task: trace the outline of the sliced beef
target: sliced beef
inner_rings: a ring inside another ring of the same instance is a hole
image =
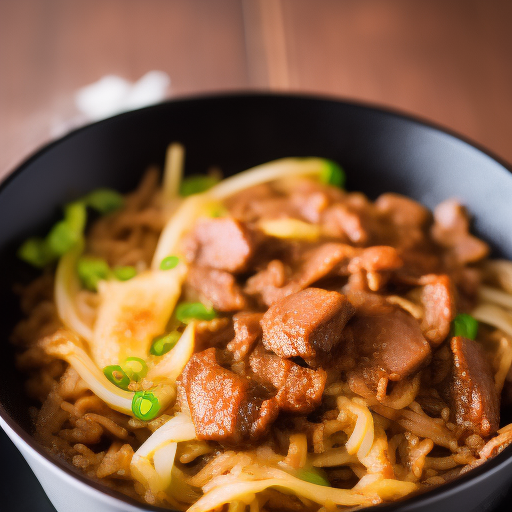
[[[278,260],[271,261],[266,268],[248,279],[245,292],[258,298],[267,306],[272,305],[275,301],[304,289],[316,282],[332,274],[346,273],[346,267],[352,257],[357,254],[357,249],[343,243],[325,243],[320,246],[305,250],[296,263],[294,271]],[[341,265],[345,270],[339,270]]]
[[[199,266],[206,266],[233,273],[245,272],[254,253],[256,244],[254,236],[243,223],[230,217],[217,218],[201,219],[195,225],[193,230],[186,239],[184,246],[185,255],[187,260],[195,263]]]
[[[260,324],[263,314],[255,312],[243,312],[234,315],[233,320],[235,335],[234,339],[227,345],[227,349],[232,353],[235,361],[239,361],[245,358],[245,357],[253,347],[262,337],[262,329]]]
[[[418,226],[423,227],[431,221],[432,215],[429,210],[419,203],[405,196],[394,193],[385,193],[378,197],[375,203],[376,209],[389,215],[394,224],[402,226]]]
[[[418,323],[411,315],[396,307],[375,306],[375,309],[360,310],[348,324],[343,331],[343,338],[346,354],[358,360],[358,372],[364,377],[370,387],[374,387],[382,376],[392,381],[399,381],[413,374],[429,362],[431,357],[431,351],[429,343],[424,337]]]
[[[450,278],[446,275],[425,275],[420,280],[420,284],[424,284],[421,294],[421,302],[424,308],[424,317],[421,326],[424,336],[429,340],[433,347],[438,346],[449,334],[451,323],[456,314],[455,295],[453,285]]]
[[[267,427],[276,419],[278,412],[278,405],[276,399],[265,396],[265,389],[257,386],[249,379],[224,368],[217,363],[215,348],[210,348],[192,356],[183,371],[178,382],[180,389],[178,395],[182,401],[186,400],[181,409],[188,407],[199,439],[217,441],[229,444],[237,444],[253,441],[262,436],[265,432]]]
[[[368,242],[370,235],[368,226],[364,219],[359,213],[354,211],[347,205],[338,203],[326,209],[322,216],[321,221],[325,231],[332,236],[343,240],[347,240],[358,246],[363,246]]]
[[[267,182],[238,192],[226,200],[226,204],[229,210],[231,215],[240,220],[247,222],[253,222],[259,219],[265,211],[263,205],[276,198],[277,194]]]
[[[343,201],[345,192],[337,188],[333,188],[311,180],[304,179],[297,181],[290,194],[290,200],[302,217],[306,220],[315,224],[319,222],[323,213],[329,205],[335,202]]]
[[[316,357],[328,354],[341,338],[341,331],[354,313],[354,309],[345,296],[339,293],[315,288],[309,288],[288,296],[274,303],[265,313],[261,322],[263,329],[263,343],[266,349],[272,351],[279,356],[288,358],[298,356],[313,364]]]
[[[334,271],[339,274],[338,268],[341,264],[344,268],[357,253],[357,249],[349,245],[340,243],[326,243],[306,252],[300,266],[291,279],[289,287],[291,292],[296,292],[309,286],[319,280],[328,276]]]
[[[397,251],[394,247],[386,246],[373,246],[362,250],[357,256],[352,258],[348,266],[348,273],[355,273],[361,270],[365,270],[367,272],[378,272],[395,270],[402,267],[403,263]]]
[[[246,308],[246,299],[240,287],[236,282],[234,276],[228,272],[211,268],[192,265],[189,270],[187,277],[187,284],[203,295],[206,299],[212,303],[215,310],[226,312],[240,310]]]
[[[320,404],[326,380],[326,373],[321,368],[317,371],[302,367],[288,359],[284,359],[274,354],[267,353],[263,350],[257,349],[251,355],[249,360],[251,369],[257,379],[264,384],[272,384],[277,390],[276,399],[281,410],[298,413],[308,413],[312,411]]]
[[[475,341],[462,337],[453,337],[450,342],[450,347],[453,354],[453,370],[450,392],[452,409],[457,424],[484,437],[488,436],[496,432],[499,427],[500,412],[499,407],[499,397],[495,387],[492,369],[480,345]]]
[[[281,260],[276,259],[269,262],[266,268],[259,271],[248,279],[244,288],[245,293],[253,297],[259,302],[268,307],[274,302],[280,298],[284,297],[286,294],[283,288],[288,279],[289,274],[289,270]]]
[[[487,244],[469,233],[469,217],[465,208],[455,200],[451,199],[438,205],[434,211],[434,224],[431,231],[432,238],[443,247],[448,248],[451,259],[448,263],[451,264],[463,265],[478,261],[487,256],[489,252],[489,248]]]

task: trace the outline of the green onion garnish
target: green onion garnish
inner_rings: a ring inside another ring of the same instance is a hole
[[[452,322],[452,330],[453,336],[461,336],[473,340],[475,339],[478,331],[478,322],[475,318],[468,314],[463,313],[457,315]]]
[[[23,260],[32,265],[40,268],[57,259],[71,249],[82,239],[87,220],[87,214],[86,207],[89,206],[103,214],[109,213],[123,206],[125,200],[119,193],[109,189],[97,189],[84,197],[67,205],[64,209],[64,218],[56,223],[50,230],[45,238],[30,238],[24,242],[18,251],[18,256]]]
[[[178,264],[180,259],[176,256],[167,256],[161,261],[160,265],[160,269],[163,270],[169,270],[175,268]]]
[[[77,263],[77,273],[84,287],[91,291],[97,291],[98,281],[107,279],[110,273],[110,269],[107,263],[104,259],[92,256],[81,256]]]
[[[341,188],[345,187],[346,177],[345,173],[342,167],[335,162],[331,160],[326,159],[324,166],[321,172],[320,177],[321,182],[327,184],[335,186]]]
[[[176,344],[181,337],[181,333],[177,331],[173,331],[169,333],[158,337],[154,339],[153,343],[150,349],[150,353],[156,356],[160,356],[170,351]]]
[[[86,213],[85,206],[81,201],[77,201],[66,206],[64,212],[64,219],[56,223],[52,228],[45,239],[50,251],[59,256],[64,254],[77,244],[82,237],[86,221]]]
[[[199,175],[195,176],[191,176],[182,180],[180,187],[179,194],[183,197],[185,197],[203,192],[211,188],[220,181],[218,177],[206,175]]]
[[[150,420],[156,417],[156,416],[160,410],[160,404],[158,399],[152,392],[148,391],[139,391],[134,394],[132,402],[132,411],[136,417],[142,420]]]
[[[303,469],[299,471],[296,475],[299,479],[318,485],[330,487],[331,485],[324,473],[316,468],[309,469]]]
[[[113,269],[113,273],[116,278],[121,281],[126,281],[134,277],[137,273],[135,267],[131,266],[119,266],[121,267],[116,267]]]
[[[84,202],[79,200],[65,206],[64,211],[64,220],[69,226],[72,231],[82,234],[85,228],[86,223],[87,219],[87,214]]]
[[[56,258],[55,254],[53,253],[44,239],[34,237],[26,240],[18,250],[17,254],[19,258],[33,266],[40,268],[44,267]]]
[[[122,195],[111,189],[105,188],[101,188],[93,191],[86,196],[85,196],[84,200],[86,204],[97,211],[102,214],[110,213],[121,208],[124,204],[124,199]]]
[[[175,314],[177,319],[178,320],[184,323],[189,323],[190,321],[195,319],[200,320],[211,320],[217,317],[216,311],[212,308],[208,308],[203,304],[199,302],[192,303],[184,302],[177,306]]]
[[[143,359],[136,357],[128,357],[125,361],[122,366],[127,376],[132,380],[136,382],[140,381],[141,379],[145,377],[148,371],[148,367],[146,363]]]
[[[78,233],[71,228],[69,224],[64,221],[61,221],[53,226],[46,238],[46,242],[51,252],[56,255],[62,255],[69,251],[79,240],[81,233]]]
[[[127,390],[130,383],[130,379],[119,365],[109,365],[111,366],[106,366],[103,370],[104,375],[106,376],[108,380],[118,387],[122,389]]]

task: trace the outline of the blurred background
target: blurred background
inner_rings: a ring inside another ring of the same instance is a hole
[[[0,0],[0,178],[40,145],[95,116],[77,108],[77,91],[111,74],[133,83],[152,70],[163,71],[148,88],[156,89],[155,98],[255,89],[314,93],[356,100],[398,109],[441,124],[481,144],[512,163],[512,1],[506,0],[119,0]],[[124,84],[114,83],[102,90],[107,97]]]

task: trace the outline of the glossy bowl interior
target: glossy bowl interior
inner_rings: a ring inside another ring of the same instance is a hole
[[[458,197],[474,215],[474,231],[492,245],[494,255],[512,259],[512,175],[506,165],[479,148],[447,132],[402,115],[357,104],[309,97],[253,94],[179,100],[121,115],[81,129],[44,148],[19,167],[0,187],[0,299],[3,311],[0,326],[0,345],[4,363],[0,378],[0,423],[24,455],[59,512],[133,510],[158,510],[102,488],[65,463],[51,459],[32,438],[28,412],[29,402],[23,395],[23,377],[14,369],[12,348],[8,344],[9,334],[19,316],[17,302],[11,291],[13,282],[29,280],[32,272],[13,257],[14,250],[25,237],[44,230],[56,217],[61,205],[102,185],[126,191],[134,188],[143,171],[151,164],[162,165],[167,145],[172,141],[182,142],[186,149],[186,173],[203,173],[210,166],[218,166],[228,175],[273,159],[289,156],[321,156],[340,162],[347,172],[347,189],[364,191],[371,199],[386,191],[394,191],[411,196],[432,208],[447,197]],[[402,502],[378,507],[383,510],[417,511],[490,510],[512,482],[512,448],[508,448],[493,460],[451,483]],[[511,421],[509,411],[504,411],[504,421]]]

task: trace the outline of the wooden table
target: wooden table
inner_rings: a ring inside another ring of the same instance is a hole
[[[73,101],[76,90],[112,73],[134,81],[151,69],[163,70],[172,78],[170,97],[212,92],[257,89],[317,93],[364,101],[406,111],[451,128],[485,146],[512,163],[512,0],[0,0],[0,179],[33,150],[50,139],[77,114]],[[12,462],[0,482],[0,504],[7,510],[53,510],[25,464],[4,435],[0,433],[0,453]]]
[[[466,135],[512,163],[512,2],[508,0],[0,0],[0,178],[32,151],[55,135],[77,113],[72,99],[76,90],[111,73],[134,81],[153,68],[165,71],[171,78],[170,97],[246,89],[284,90],[323,94],[359,100],[396,108],[434,121]]]

